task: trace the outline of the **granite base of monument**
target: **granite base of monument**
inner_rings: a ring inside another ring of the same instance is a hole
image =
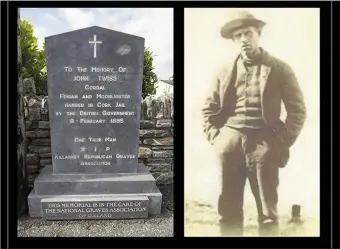
[[[145,218],[150,214],[161,214],[162,195],[156,185],[156,181],[145,165],[139,163],[137,173],[99,174],[53,174],[52,165],[45,166],[35,181],[33,189],[28,197],[29,213],[31,217],[41,217],[48,220],[89,219],[115,219],[138,218]]]

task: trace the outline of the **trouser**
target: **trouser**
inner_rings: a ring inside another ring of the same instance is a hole
[[[218,203],[218,211],[221,217],[220,226],[222,235],[243,235],[243,198],[246,179],[248,178],[253,195],[255,198],[258,214],[259,236],[269,236],[278,234],[278,220],[277,211],[278,195],[277,190],[279,182],[278,176],[279,172],[278,164],[280,159],[280,153],[277,138],[273,132],[268,130],[239,130],[225,126],[220,129],[220,133],[213,141],[214,147],[218,154],[222,167],[222,188]]]

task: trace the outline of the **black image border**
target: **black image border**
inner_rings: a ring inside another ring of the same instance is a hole
[[[2,221],[7,220],[8,227],[3,229],[8,232],[7,246],[17,248],[35,247],[40,248],[57,248],[72,247],[87,248],[112,247],[116,248],[139,247],[151,248],[160,247],[172,248],[179,247],[201,248],[206,247],[233,248],[255,248],[259,247],[266,248],[288,248],[292,247],[303,248],[331,248],[336,232],[331,232],[332,220],[331,197],[332,190],[331,183],[331,153],[332,149],[330,141],[332,136],[330,126],[332,122],[330,111],[336,107],[338,98],[331,101],[331,2],[324,1],[320,2],[191,2],[90,2],[83,1],[79,2],[74,1],[62,2],[18,2],[14,1],[8,3],[8,13],[2,8],[1,16],[8,16],[8,55],[8,83],[6,89],[2,83],[2,93],[6,94],[8,89],[7,110],[8,130],[4,133],[3,138],[8,134],[16,132],[17,122],[15,113],[17,96],[16,79],[16,55],[16,37],[16,8],[33,7],[112,7],[142,7],[146,8],[157,7],[167,7],[174,8],[174,77],[176,81],[174,89],[174,162],[176,169],[174,173],[174,238],[17,238],[17,226],[16,207],[16,195],[10,193],[16,193],[16,140],[11,138],[3,148],[7,148],[8,153],[6,162],[8,173],[8,199],[2,199],[2,207],[7,207],[7,213],[2,217]],[[320,186],[321,190],[321,236],[317,238],[308,237],[304,238],[286,238],[209,238],[205,237],[195,238],[184,237],[184,116],[184,76],[185,72],[184,63],[184,11],[185,7],[192,8],[198,7],[202,8],[255,7],[268,8],[277,7],[305,8],[309,7],[320,8],[320,70],[321,74],[320,79],[322,85],[320,94],[321,102],[321,160],[320,164],[321,180]],[[2,166],[2,179],[6,181],[6,168]],[[6,68],[2,67],[2,76],[6,77]],[[7,48],[2,41],[3,51],[7,52]],[[2,55],[2,65],[7,65]],[[4,8],[4,2],[0,2]],[[7,82],[6,78],[1,82]],[[1,225],[6,225],[3,221]]]

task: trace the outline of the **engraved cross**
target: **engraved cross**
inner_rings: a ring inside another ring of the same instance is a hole
[[[97,36],[95,34],[94,36],[94,40],[93,41],[89,41],[90,44],[94,44],[94,58],[98,58],[95,56],[97,55],[96,52],[97,46],[95,45],[100,44],[102,44],[102,41],[98,41],[96,40]]]

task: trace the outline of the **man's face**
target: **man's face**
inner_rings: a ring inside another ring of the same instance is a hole
[[[234,31],[233,34],[232,38],[234,42],[237,47],[241,52],[243,54],[247,55],[247,56],[252,54],[259,46],[259,37],[260,37],[258,29],[254,27],[244,27],[246,28],[241,28]]]

